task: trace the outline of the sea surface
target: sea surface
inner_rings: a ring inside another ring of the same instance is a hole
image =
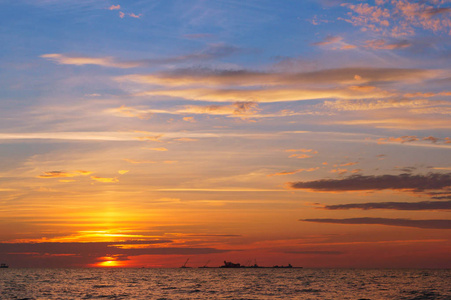
[[[0,299],[335,299],[451,299],[451,270],[387,270],[345,269],[224,269],[217,268],[191,269],[19,269],[0,269]]]

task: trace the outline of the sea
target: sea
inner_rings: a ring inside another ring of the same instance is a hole
[[[0,269],[0,299],[175,299],[355,299],[417,299],[451,299],[451,270],[375,269],[294,269],[258,268],[231,269],[215,268],[157,269],[152,268],[140,269],[119,268],[101,269],[97,268],[81,269],[10,269]]]

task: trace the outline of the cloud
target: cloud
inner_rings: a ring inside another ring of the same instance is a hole
[[[174,139],[174,141],[187,142],[199,141],[197,140],[199,139],[189,138],[178,138]]]
[[[373,119],[361,119],[345,121],[337,121],[332,123],[338,124],[358,126],[358,125],[369,126],[377,128],[401,129],[414,130],[437,129],[447,129],[451,128],[451,120],[445,119],[435,118],[426,118],[395,118]]]
[[[167,87],[188,86],[254,86],[299,85],[301,84],[309,86],[314,85],[334,84],[338,85],[347,84],[353,85],[374,82],[413,82],[420,81],[425,79],[438,77],[443,72],[436,70],[413,69],[391,68],[345,68],[327,69],[310,72],[291,73],[279,72],[266,72],[246,70],[220,70],[204,68],[194,68],[190,69],[180,69],[152,74],[135,74],[117,77],[116,80],[123,82],[129,81],[144,84],[155,85],[159,85]]]
[[[128,260],[130,256],[153,255],[192,255],[222,253],[230,251],[212,248],[191,247],[187,248],[179,247],[155,247],[155,245],[172,243],[172,240],[159,240],[130,241],[116,242],[70,242],[60,243],[56,242],[34,243],[0,243],[0,255],[12,265],[20,267],[38,267],[44,265],[47,267],[84,267],[96,265],[107,257],[111,260],[119,260],[123,261]]]
[[[118,108],[110,109],[107,112],[113,113],[114,115],[124,117],[135,117],[141,119],[148,119],[153,115],[153,111],[151,110],[144,110],[131,107],[127,107],[123,105]]]
[[[211,44],[204,49],[198,52],[177,56],[163,58],[147,59],[128,61],[121,61],[113,57],[100,57],[78,56],[68,56],[64,54],[53,53],[39,56],[59,64],[83,66],[81,65],[97,65],[107,67],[124,68],[149,67],[159,65],[175,64],[179,63],[196,62],[210,60],[225,57],[239,52],[242,50],[234,46],[219,43],[217,44]],[[126,15],[122,12],[120,12],[121,19]],[[136,14],[134,18],[138,17]]]
[[[130,171],[128,170],[119,170],[118,173],[122,175],[127,173]]]
[[[297,152],[306,153],[317,154],[318,152],[318,151],[311,149],[306,149],[302,148],[300,149],[288,149],[284,151],[287,152]]]
[[[139,14],[137,15],[133,13],[129,13],[128,15],[133,18],[139,18],[137,19],[141,18],[142,14]]]
[[[95,181],[105,183],[115,183],[119,181],[116,177],[112,178],[108,178],[95,176],[91,176],[90,178]]]
[[[328,98],[351,99],[358,98],[362,99],[385,98],[392,96],[392,93],[376,88],[370,90],[353,87],[316,89],[300,88],[266,88],[244,89],[236,89],[232,88],[222,89],[200,88],[182,89],[151,90],[135,93],[134,96],[164,96],[176,98],[181,98],[189,100],[200,101],[225,102],[258,102],[267,103],[291,101],[310,100]]]
[[[112,10],[118,10],[122,7],[119,5],[112,5],[107,9]]]
[[[451,201],[424,201],[420,202],[391,202],[369,203],[356,203],[350,204],[328,205],[324,206],[324,209],[329,210],[341,210],[358,209],[367,210],[378,209],[401,210],[451,210]]]
[[[401,219],[377,218],[369,218],[366,217],[362,218],[336,219],[301,219],[300,221],[308,222],[325,223],[337,224],[358,225],[386,225],[391,226],[410,227],[426,229],[451,229],[451,220],[423,220]]]
[[[118,108],[109,109],[105,112],[121,117],[134,117],[142,119],[147,119],[154,114],[172,114],[177,115],[192,114],[221,115],[231,117],[238,117],[253,116],[257,114],[260,110],[257,103],[253,102],[238,102],[228,105],[187,105],[169,110],[157,109],[147,109],[128,107],[124,105]]]
[[[161,142],[160,140],[163,135],[161,134],[157,135],[152,135],[138,136],[137,139],[145,141],[152,141]],[[149,134],[148,132],[144,131],[134,131],[137,133],[145,134]]]
[[[332,173],[336,173],[340,175],[347,173],[349,171],[346,169],[341,169],[337,168],[339,169],[333,169],[328,172]]]
[[[71,177],[86,176],[92,174],[92,172],[83,170],[77,170],[75,171],[70,172],[60,171],[50,171],[44,172],[44,174],[36,176],[39,178],[64,178]]]
[[[122,20],[125,16],[125,13],[121,11],[119,12],[119,16]]]
[[[116,77],[117,81],[122,83],[126,90],[128,82],[131,95],[136,96],[164,96],[199,101],[226,102],[263,102],[272,103],[276,102],[321,99],[349,100],[346,107],[341,109],[348,109],[354,100],[360,106],[359,110],[380,108],[381,104],[388,108],[395,106],[418,105],[418,101],[424,100],[423,104],[429,103],[426,99],[416,100],[396,100],[390,99],[391,102],[382,102],[389,98],[401,96],[396,88],[390,89],[388,87],[397,83],[420,83],[426,80],[441,77],[444,71],[438,70],[406,69],[376,68],[341,68],[299,73],[277,72],[265,72],[245,70],[215,70],[203,68],[196,69],[180,69],[152,74],[135,74]],[[325,103],[324,108],[340,108],[331,101]],[[139,83],[140,87],[131,83]],[[365,103],[370,100],[375,102]]]
[[[320,46],[328,45],[340,42],[344,38],[337,36],[327,36],[323,41],[314,43],[311,45]]]
[[[296,158],[300,159],[311,158],[313,154],[317,154],[318,152],[318,151],[311,149],[288,149],[284,151],[287,152],[299,152],[301,153],[296,153],[289,156],[289,158]]]
[[[148,148],[149,150],[158,151],[168,151],[168,149],[163,147],[159,147],[157,148]]]
[[[196,123],[196,119],[195,121],[194,117],[183,117],[183,120],[187,122]]]
[[[198,33],[196,34],[184,34],[183,37],[189,39],[200,39],[209,38],[213,37],[213,34],[205,33]]]
[[[411,46],[413,45],[409,42],[405,40],[389,43],[388,44],[386,40],[380,39],[376,39],[378,40],[372,40],[366,41],[365,46],[367,48],[377,49],[388,50],[393,50],[406,48]]]
[[[420,139],[416,136],[400,136],[402,137],[398,137],[380,138],[378,139],[378,143],[381,144],[385,143],[386,142],[394,142],[405,143],[418,141]]]
[[[427,98],[441,96],[451,96],[451,92],[447,92],[431,93],[433,92],[425,93],[421,92],[418,92],[414,93],[408,93],[403,95],[404,97],[411,98]],[[440,104],[447,104],[447,102],[440,102]]]
[[[129,159],[125,159],[123,160],[133,164],[151,164],[156,163],[155,161],[143,160],[138,161],[138,160]]]
[[[372,175],[368,176],[358,175],[354,175],[341,179],[326,179],[303,182],[293,182],[289,183],[289,186],[294,189],[305,189],[314,191],[333,192],[355,191],[378,190],[384,190],[388,189],[395,190],[408,190],[416,192],[420,192],[426,190],[440,190],[451,186],[451,173],[430,173],[425,175],[399,174],[401,175],[382,175],[378,176]]]
[[[342,5],[350,10],[346,18],[338,18],[359,27],[364,31],[369,30],[382,35],[397,36],[406,36],[415,34],[415,29],[419,28],[432,31],[438,33],[443,32],[450,35],[451,21],[447,17],[451,12],[451,8],[440,6],[446,1],[422,1],[416,2],[408,0],[394,0],[390,1],[376,1],[376,5],[371,5],[367,3],[354,4],[344,3]]]
[[[293,154],[288,157],[290,158],[296,158],[300,159],[311,158],[312,156],[313,155],[303,154]]]
[[[300,250],[298,251],[286,251],[283,253],[294,254],[313,255],[340,255],[345,254],[345,252],[339,251],[318,250],[303,250],[305,251]]]
[[[286,175],[290,175],[302,172],[311,172],[315,171],[319,169],[319,167],[315,167],[315,168],[302,169],[298,169],[293,171],[284,171],[271,174],[266,175],[269,177],[276,176]]]
[[[40,57],[50,60],[59,64],[72,65],[82,66],[83,65],[97,65],[106,67],[125,68],[134,68],[143,65],[139,62],[133,62],[131,61],[127,62],[123,62],[119,61],[112,57],[98,57],[76,56],[67,56],[63,54],[45,54]]]
[[[438,105],[447,104],[443,101],[432,101],[423,99],[419,100],[409,100],[401,99],[403,100],[393,99],[386,99],[382,100],[348,100],[326,101],[318,107],[340,111],[365,111],[378,110],[392,108],[404,108],[423,108]]]

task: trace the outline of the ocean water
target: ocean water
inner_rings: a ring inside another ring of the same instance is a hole
[[[0,299],[335,299],[451,299],[451,270],[377,270],[355,269],[223,269],[216,268],[194,269],[17,269],[0,269]]]

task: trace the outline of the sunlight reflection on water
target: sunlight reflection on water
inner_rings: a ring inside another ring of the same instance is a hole
[[[451,270],[378,270],[348,269],[227,269],[208,268],[204,269],[9,269],[1,270],[0,277],[1,299],[96,299],[100,298],[117,299],[374,299],[451,299],[450,281],[451,277]]]

